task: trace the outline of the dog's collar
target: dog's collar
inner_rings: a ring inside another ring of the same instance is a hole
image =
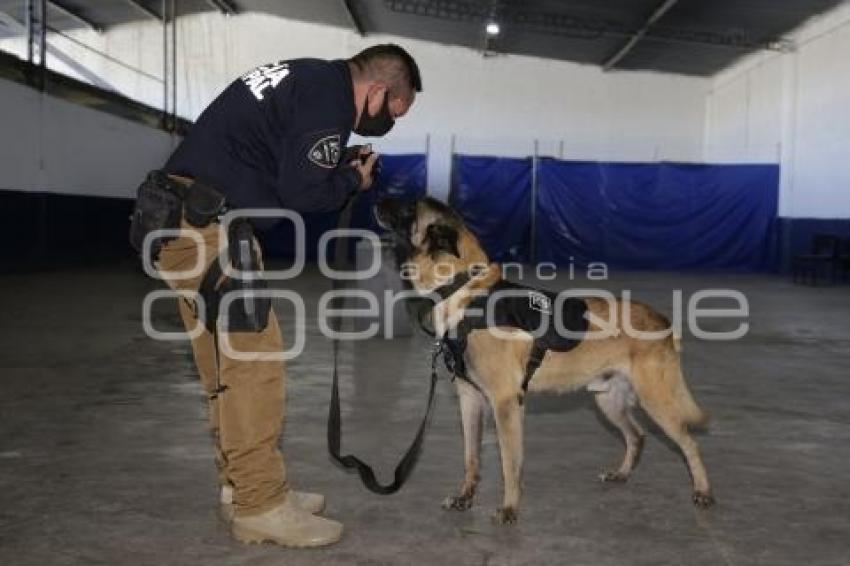
[[[428,334],[434,336],[433,331],[429,330],[425,322],[426,317],[432,312],[436,305],[444,301],[458,291],[471,280],[479,275],[481,270],[477,267],[473,267],[472,270],[468,270],[455,274],[449,282],[430,291],[423,296],[421,306],[414,308],[415,316],[420,327]]]
[[[474,278],[479,277],[484,269],[481,265],[474,265],[471,269],[455,274],[449,282],[431,291],[430,294],[435,294],[440,297],[440,302],[446,299],[452,295]]]
[[[441,301],[446,299],[452,295],[465,285],[471,280],[470,274],[466,271],[454,275],[451,281],[431,291],[432,294],[436,294],[440,299]]]

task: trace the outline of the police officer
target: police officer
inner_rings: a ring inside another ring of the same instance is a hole
[[[372,46],[348,60],[295,59],[262,66],[236,80],[203,112],[165,166],[168,181],[187,188],[202,184],[223,194],[227,208],[284,208],[302,212],[339,210],[353,194],[371,187],[377,154],[342,162],[350,131],[366,136],[384,136],[408,111],[422,87],[418,66],[403,48],[390,44]],[[279,441],[284,413],[284,364],[273,356],[230,356],[228,352],[280,353],[283,347],[280,328],[270,304],[256,326],[202,329],[192,340],[195,361],[209,399],[210,424],[216,443],[223,515],[230,521],[233,536],[243,542],[269,541],[292,547],[322,546],[339,540],[342,530],[341,523],[318,516],[325,504],[323,495],[297,491],[287,482]],[[180,227],[194,233],[170,240],[160,250],[155,264],[172,289],[191,292],[205,286],[218,289],[225,277],[210,277],[210,268],[226,246],[215,220],[205,227],[184,217]],[[180,300],[180,312],[187,329],[198,329],[197,304]],[[194,278],[184,272],[201,261],[209,269]],[[261,266],[260,247],[252,241],[253,260]],[[221,347],[225,339],[231,350]]]

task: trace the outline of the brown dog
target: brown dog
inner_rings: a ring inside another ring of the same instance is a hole
[[[694,402],[683,377],[679,357],[679,340],[670,335],[652,338],[630,336],[635,330],[662,335],[671,326],[666,318],[641,303],[617,301],[613,308],[602,298],[584,298],[588,310],[588,332],[608,332],[603,339],[584,340],[567,352],[548,351],[529,384],[529,391],[569,391],[585,387],[592,391],[600,411],[623,433],[626,447],[624,458],[618,469],[602,474],[601,481],[627,481],[642,447],[644,432],[632,413],[638,404],[683,451],[693,482],[693,503],[704,508],[714,502],[696,442],[687,431],[689,426],[705,425],[709,417]],[[457,378],[465,449],[465,475],[459,494],[447,498],[442,505],[447,509],[465,510],[471,507],[479,477],[482,419],[485,406],[489,402],[495,418],[500,449],[504,487],[503,503],[493,518],[503,524],[517,520],[523,452],[523,379],[532,344],[531,335],[520,330],[504,328],[504,333],[478,329],[469,334],[465,358],[469,382]],[[499,265],[491,264],[478,241],[455,212],[435,199],[428,198],[410,203],[386,199],[379,204],[375,213],[382,226],[390,230],[396,241],[397,258],[402,265],[405,277],[417,291],[428,293],[445,284],[446,273],[478,272],[465,285],[437,304],[432,313],[434,327],[438,337],[451,330],[463,316],[463,311],[477,291],[491,287],[501,276]],[[625,315],[630,319],[630,332],[623,326]]]

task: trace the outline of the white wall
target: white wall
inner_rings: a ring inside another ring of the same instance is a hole
[[[115,197],[131,197],[147,171],[160,166],[174,146],[173,138],[162,131],[46,95],[28,87],[5,80],[0,80],[0,159],[0,190],[41,191]]]
[[[654,73],[626,72],[604,73],[596,67],[517,56],[484,57],[474,50],[380,35],[363,38],[345,29],[289,21],[264,14],[249,13],[229,18],[213,13],[178,18],[178,113],[193,119],[233,78],[262,62],[305,56],[325,58],[344,58],[373,43],[395,41],[409,48],[421,66],[425,89],[409,116],[400,121],[390,137],[375,144],[386,152],[424,151],[430,135],[429,181],[434,194],[444,195],[448,189],[451,140],[454,134],[458,152],[530,156],[537,138],[543,153],[577,159],[674,160],[701,160],[703,147],[704,99],[710,88],[709,80]],[[100,36],[88,31],[76,32],[80,39],[154,75],[162,76],[162,27],[151,21],[116,28]],[[162,86],[156,81],[122,69],[56,36],[50,43],[103,76],[120,91],[157,107],[162,103]]]
[[[775,160],[778,155],[782,168],[780,214],[788,217],[835,218],[850,218],[850,81],[850,1],[809,22],[792,34],[799,48],[790,54],[762,54],[748,58],[715,77],[707,100],[705,137],[706,159],[728,161]]]

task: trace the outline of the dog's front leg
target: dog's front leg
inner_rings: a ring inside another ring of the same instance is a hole
[[[523,454],[523,407],[519,402],[519,397],[514,394],[494,400],[493,406],[500,448],[504,488],[503,505],[495,512],[494,521],[500,524],[514,523],[517,519],[521,487],[521,478]]]
[[[464,480],[458,496],[449,496],[443,501],[442,508],[463,511],[471,507],[480,476],[480,452],[482,436],[482,429],[485,400],[482,394],[470,384],[461,379],[456,379],[456,386],[459,398],[464,442]]]

